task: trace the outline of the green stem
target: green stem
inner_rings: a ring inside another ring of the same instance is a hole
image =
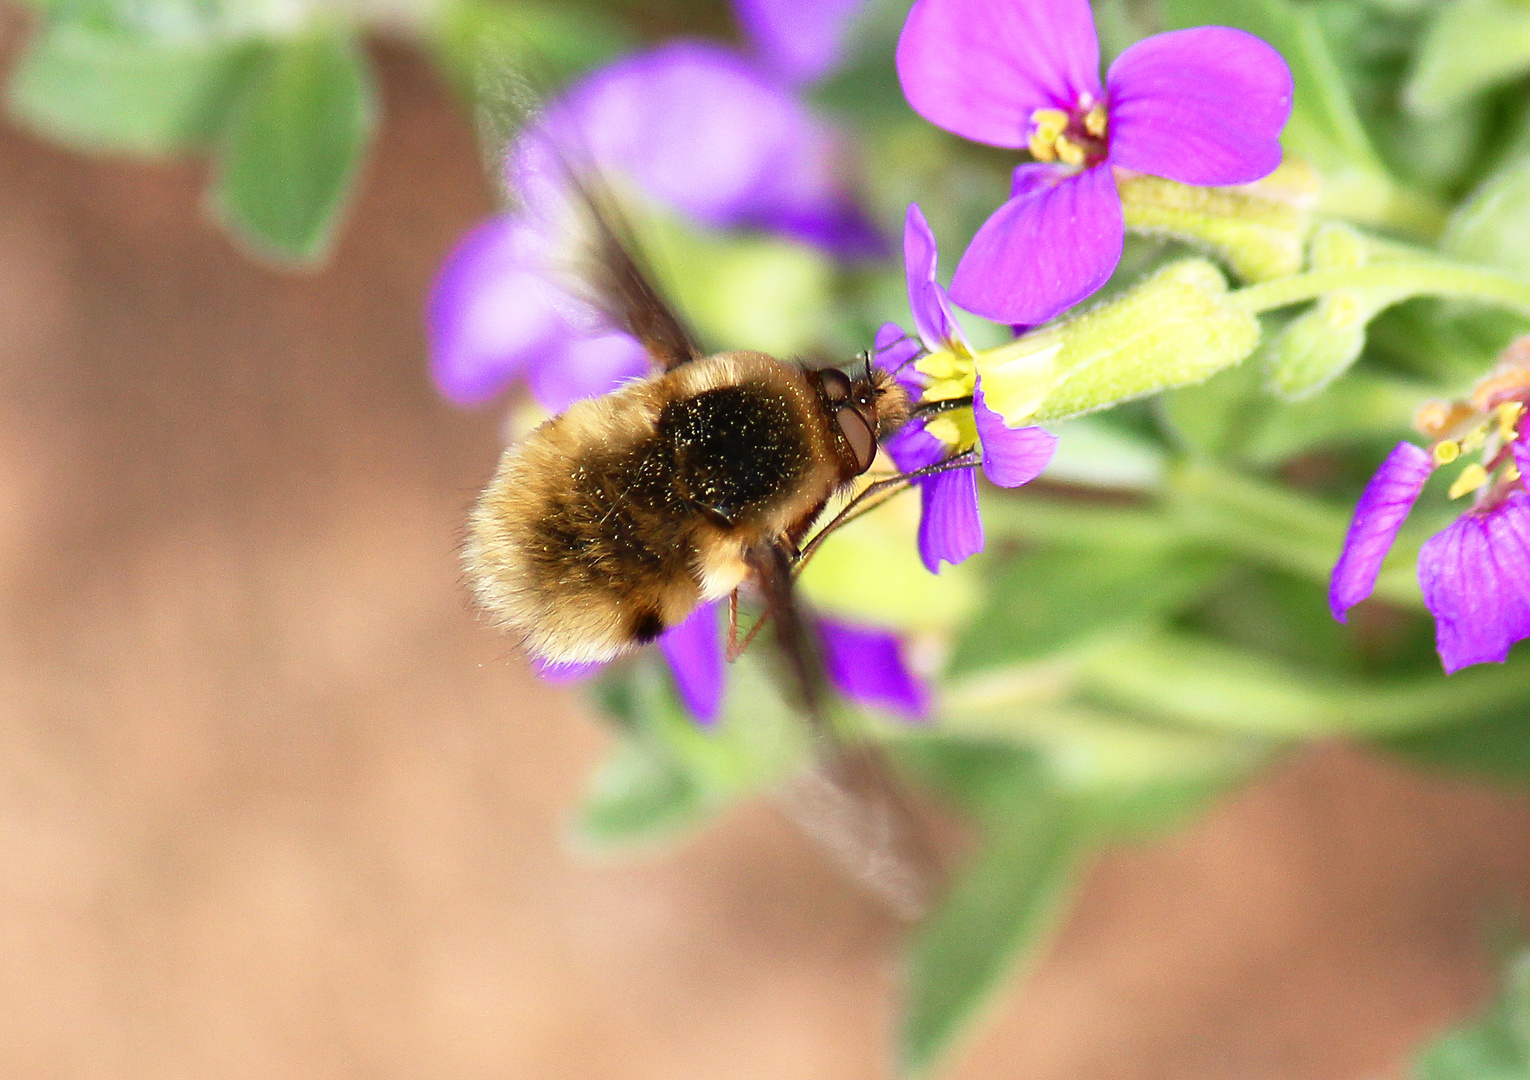
[[[1256,314],[1315,299],[1336,291],[1358,289],[1395,289],[1406,296],[1427,295],[1474,299],[1493,304],[1530,316],[1530,284],[1521,279],[1494,271],[1435,261],[1382,263],[1343,269],[1317,270],[1236,290],[1226,297],[1226,306]]]

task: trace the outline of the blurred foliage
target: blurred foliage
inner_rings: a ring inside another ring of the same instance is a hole
[[[897,1048],[907,1074],[935,1070],[1027,958],[1035,957],[1091,850],[1109,838],[1169,826],[1301,741],[1348,736],[1415,763],[1520,784],[1530,781],[1530,654],[1444,678],[1413,569],[1419,545],[1455,512],[1431,484],[1384,570],[1374,598],[1341,627],[1328,612],[1326,585],[1360,487],[1424,400],[1461,392],[1529,322],[1525,304],[1461,287],[1462,263],[1498,269],[1511,292],[1530,266],[1530,2],[1508,0],[1097,0],[1104,56],[1160,29],[1215,23],[1241,26],[1279,47],[1295,73],[1295,113],[1284,137],[1289,166],[1257,186],[1210,192],[1141,176],[1121,181],[1131,236],[1120,268],[1091,311],[1069,319],[1052,373],[1081,373],[1037,390],[1039,407],[1056,418],[1180,383],[1194,383],[1059,425],[1060,451],[1041,482],[1019,492],[984,491],[987,552],[932,578],[913,554],[917,511],[910,499],[861,520],[830,541],[802,579],[812,603],[906,631],[926,671],[936,675],[934,723],[918,730],[877,716],[838,715],[847,733],[882,739],[915,782],[963,815],[974,838],[940,905],[910,937]],[[8,108],[28,128],[86,152],[211,156],[210,206],[246,251],[286,266],[320,266],[340,233],[379,118],[366,32],[416,40],[465,104],[504,129],[496,95],[523,73],[548,92],[645,40],[677,32],[738,37],[723,3],[454,0],[376,6],[245,0],[34,0],[34,31],[10,74]],[[607,851],[667,840],[812,765],[813,746],[783,694],[772,654],[756,649],[731,668],[722,719],[702,730],[686,717],[658,658],[640,654],[601,674],[594,699],[617,732],[616,747],[591,781],[572,828],[582,846]],[[854,356],[885,320],[909,320],[902,268],[896,259],[842,266],[806,246],[756,234],[720,233],[658,216],[648,235],[669,282],[707,341],[801,355]],[[867,0],[840,66],[804,93],[855,145],[862,202],[890,238],[917,200],[942,243],[945,270],[1007,191],[1015,155],[965,143],[917,119],[900,94],[892,52],[910,0]],[[1527,1076],[1526,959],[1519,958],[1503,999],[1481,1020],[1430,1045],[1416,1069],[1422,1080]],[[1280,300],[1278,291],[1325,272],[1345,283]],[[979,349],[1008,342],[1009,329],[966,322]],[[1125,352],[1134,369],[1097,367],[1100,356]]]
[[[1432,1041],[1417,1058],[1412,1071],[1416,1080],[1516,1080],[1530,1074],[1530,953],[1520,949],[1505,963],[1500,993],[1479,1018]]]

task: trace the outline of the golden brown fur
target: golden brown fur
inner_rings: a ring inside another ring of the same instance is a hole
[[[532,653],[552,663],[604,661],[682,621],[702,601],[726,596],[746,575],[745,552],[763,543],[801,534],[835,490],[860,471],[814,374],[758,352],[733,352],[697,360],[599,398],[580,401],[504,453],[497,474],[472,515],[466,562],[479,602],[501,623],[521,636]],[[903,417],[907,399],[893,386],[886,419]]]

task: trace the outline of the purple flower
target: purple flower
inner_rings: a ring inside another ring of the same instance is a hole
[[[1012,196],[980,229],[957,267],[951,293],[960,306],[998,321],[1031,325],[1044,322],[1098,290],[1120,261],[1124,222],[1112,166],[1197,185],[1230,185],[1252,182],[1271,172],[1280,162],[1279,133],[1290,113],[1293,87],[1290,71],[1276,50],[1248,33],[1225,27],[1204,27],[1161,34],[1136,43],[1116,58],[1101,86],[1098,43],[1087,0],[915,0],[899,40],[896,60],[903,91],[913,108],[928,120],[970,140],[1030,152],[1039,164],[1023,164],[1015,172]]]
[[[1346,623],[1348,610],[1371,594],[1387,554],[1393,545],[1398,533],[1434,468],[1434,463],[1428,451],[1408,442],[1401,442],[1386,458],[1362,494],[1340,558],[1333,571],[1330,584],[1330,606],[1336,620]]]
[[[848,152],[835,131],[809,109],[797,94],[751,60],[721,45],[697,40],[679,40],[624,58],[589,75],[548,108],[532,138],[522,139],[509,157],[512,185],[524,191],[539,174],[562,183],[562,164],[546,165],[547,148],[573,149],[598,167],[630,182],[659,204],[713,228],[760,228],[813,243],[837,255],[852,257],[880,254],[883,242],[852,199],[845,178]]]
[[[840,63],[848,29],[863,5],[863,0],[733,0],[736,16],[754,44],[763,64],[782,81],[791,84],[809,83],[825,75]]]
[[[817,625],[829,681],[846,697],[867,706],[884,708],[913,722],[928,718],[930,706],[929,687],[913,676],[904,662],[902,641],[895,635],[882,630],[820,617]]]
[[[554,413],[581,397],[600,394],[651,370],[643,350],[628,337],[605,333],[588,307],[559,288],[550,266],[557,257],[549,206],[560,198],[565,172],[548,154],[559,146],[627,183],[668,208],[711,227],[761,229],[809,242],[845,258],[879,253],[883,241],[853,200],[844,178],[847,152],[837,133],[810,111],[793,90],[764,69],[721,45],[682,40],[625,58],[589,75],[548,108],[536,128],[518,141],[506,159],[512,182],[525,195],[530,209],[493,218],[468,235],[445,262],[432,291],[428,311],[433,376],[446,398],[460,405],[489,401],[515,379],[525,379],[539,403]]]
[[[1530,432],[1522,422],[1530,396],[1530,372],[1512,347],[1499,368],[1478,386],[1469,404],[1433,404],[1420,411],[1418,426],[1437,439],[1429,451],[1405,442],[1390,453],[1362,495],[1331,580],[1330,601],[1335,618],[1345,622],[1348,610],[1371,594],[1387,553],[1428,478],[1436,469],[1454,463],[1465,449],[1482,448],[1482,460],[1465,465],[1450,490],[1452,499],[1474,493],[1473,505],[1456,521],[1424,543],[1418,557],[1418,574],[1426,606],[1436,620],[1438,650],[1447,674],[1476,663],[1504,661],[1513,643],[1530,636],[1530,500],[1523,477],[1530,473]]]
[[[888,452],[904,472],[929,467],[980,444],[983,471],[992,482],[1007,487],[1017,487],[1035,478],[1045,468],[1055,450],[1056,438],[1038,427],[1012,429],[984,403],[973,364],[974,353],[956,320],[936,276],[938,254],[934,236],[917,204],[909,206],[904,233],[905,264],[910,308],[924,357],[907,366],[920,349],[893,326],[881,328],[877,340],[879,361],[897,364],[893,369],[915,398],[925,402],[973,397],[973,405],[910,423],[887,443]],[[956,469],[915,480],[922,496],[918,543],[922,561],[932,573],[938,573],[941,561],[956,564],[983,549],[985,540],[979,509],[975,471],[971,469]]]
[[[1513,643],[1530,636],[1530,496],[1517,484],[1492,507],[1472,510],[1423,544],[1419,557],[1419,577],[1426,605],[1436,619],[1438,650],[1448,674],[1471,664],[1504,661]]]
[[[849,699],[867,706],[886,709],[911,720],[924,720],[929,710],[929,690],[906,666],[901,638],[887,631],[821,617],[815,620],[830,683]],[[716,721],[724,698],[726,670],[720,624],[722,601],[702,603],[686,621],[666,631],[656,642],[672,670],[678,695],[687,712],[703,726]],[[590,677],[605,665],[542,665],[538,665],[538,673],[553,682],[567,682]]]

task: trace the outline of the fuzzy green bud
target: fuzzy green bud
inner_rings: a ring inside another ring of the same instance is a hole
[[[1013,426],[1074,416],[1174,387],[1197,383],[1249,356],[1260,341],[1258,318],[1227,303],[1226,280],[1212,264],[1202,259],[1188,259],[1168,265],[1118,297],[1090,311],[975,357],[986,403]]]
[[[1307,311],[1295,318],[1268,346],[1265,358],[1268,385],[1273,393],[1289,401],[1303,400],[1320,391],[1352,365],[1365,345],[1367,324],[1377,313],[1406,296],[1408,291],[1391,286],[1335,290],[1324,296]],[[1312,270],[1340,270],[1360,268],[1370,260],[1365,238],[1348,226],[1328,223],[1314,234],[1309,250]]]
[[[1296,273],[1302,268],[1305,244],[1311,225],[1311,210],[1321,189],[1316,173],[1299,162],[1287,161],[1274,173],[1257,183],[1239,187],[1217,188],[1196,187],[1152,176],[1122,173],[1116,176],[1127,228],[1135,232],[1164,236],[1194,245],[1223,262],[1240,279],[1256,283]]]

